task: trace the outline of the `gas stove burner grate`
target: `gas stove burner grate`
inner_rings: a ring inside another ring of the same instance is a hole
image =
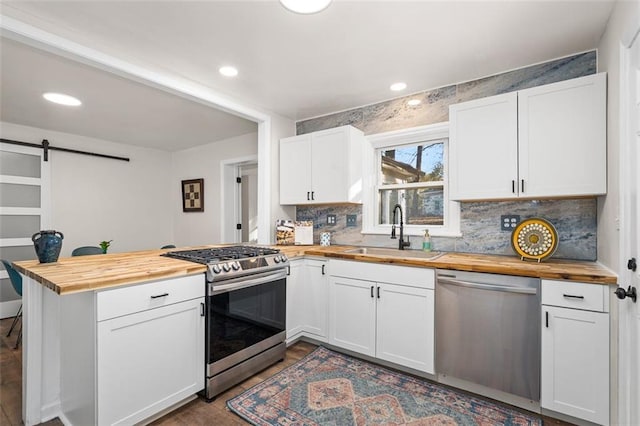
[[[223,247],[177,251],[170,252],[163,254],[163,256],[200,263],[205,264],[211,264],[231,260],[263,256],[277,254],[281,250],[264,247],[250,246],[227,246]]]

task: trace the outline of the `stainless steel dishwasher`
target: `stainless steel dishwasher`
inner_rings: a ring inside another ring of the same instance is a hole
[[[437,270],[437,283],[435,293],[436,317],[436,371],[440,381],[460,386],[459,382],[475,384],[536,402],[540,399],[540,279],[481,273]],[[504,399],[494,395],[486,395],[500,399]]]

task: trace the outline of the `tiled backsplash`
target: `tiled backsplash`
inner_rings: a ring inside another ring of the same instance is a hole
[[[596,51],[592,51],[472,81],[426,91],[416,94],[325,116],[297,122],[297,133],[302,134],[349,124],[360,129],[367,135],[447,121],[449,105],[460,102],[537,86],[596,73]],[[489,202],[461,203],[461,238],[432,237],[434,250],[497,254],[514,254],[510,242],[510,232],[500,230],[500,216],[506,214],[518,214],[523,219],[534,217],[543,217],[555,225],[559,235],[559,245],[554,257],[566,259],[595,260],[597,256],[596,247],[596,214],[597,208],[595,199]],[[319,242],[319,232],[331,231],[333,243],[393,247],[398,240],[390,240],[389,236],[361,234],[362,209],[360,205],[297,206],[296,220],[314,220],[314,241]],[[357,227],[346,227],[346,214],[357,214]],[[406,100],[417,97],[423,100],[418,107],[407,107]],[[336,225],[326,225],[326,214],[335,214],[338,219]],[[420,246],[420,238],[412,236],[412,247]]]
[[[512,214],[519,215],[522,220],[534,217],[542,217],[552,223],[558,232],[559,242],[554,258],[585,260],[596,260],[596,199],[516,201],[461,203],[461,229],[462,237],[432,237],[433,250],[506,255],[510,255],[515,253],[511,246],[511,231],[501,231],[501,215]],[[320,232],[331,232],[331,244],[396,247],[399,240],[391,240],[389,235],[361,234],[362,209],[360,205],[346,205],[328,206],[297,206],[297,220],[314,220],[314,241],[318,243]],[[346,214],[356,214],[358,218],[357,227],[346,227]],[[420,248],[422,240],[420,236],[410,236],[411,248]],[[326,225],[326,214],[335,214],[338,222],[334,225]]]

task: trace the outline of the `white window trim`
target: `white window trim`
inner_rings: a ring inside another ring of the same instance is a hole
[[[367,136],[363,157],[363,177],[365,190],[363,194],[363,219],[362,234],[390,234],[392,225],[380,225],[376,223],[377,200],[377,165],[376,150],[384,147],[406,145],[438,139],[449,138],[449,122],[435,124],[388,132]],[[446,200],[444,208],[444,226],[404,225],[404,235],[420,236],[424,235],[424,229],[429,229],[430,235],[435,236],[457,237],[461,236],[460,227],[460,203],[449,199],[449,182],[448,145],[444,153],[445,172],[444,177],[444,199]]]

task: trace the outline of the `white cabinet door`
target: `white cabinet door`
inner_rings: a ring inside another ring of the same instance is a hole
[[[97,371],[98,425],[134,424],[204,389],[204,318],[201,314],[204,298],[199,298],[98,322],[97,337]]]
[[[450,170],[451,198],[455,200],[466,200],[500,198],[505,199],[517,197],[518,168],[517,92],[489,97],[450,106],[450,159],[449,164]]]
[[[304,313],[304,328],[307,333],[311,334],[313,338],[322,341],[326,341],[328,336],[328,302],[329,288],[327,270],[327,261],[314,260],[308,259],[306,262],[306,275],[307,281],[304,287],[305,294]]]
[[[600,195],[606,193],[606,74],[602,73],[496,96],[466,102],[450,106],[450,176],[451,198],[457,200],[477,200],[574,196]]]
[[[304,259],[290,260],[289,273],[287,277],[286,298],[286,326],[287,330],[286,335],[287,341],[292,340],[305,330],[304,318],[306,307],[306,294],[305,283],[306,267],[305,269]]]
[[[605,425],[609,423],[609,315],[605,313],[547,306],[542,305],[541,366],[541,407],[596,423]]]
[[[311,138],[310,134],[281,139],[280,144],[280,204],[301,204],[308,203],[310,199],[312,188],[310,162],[312,157]]]
[[[606,193],[606,75],[603,73],[523,90],[518,92],[519,138],[519,161],[520,195],[527,197],[575,195],[597,195]]]
[[[376,357],[382,359],[429,373],[434,374],[434,290],[383,283],[378,283],[379,294],[376,290],[377,303]]]
[[[349,125],[284,139],[280,140],[280,204],[357,203],[362,201],[362,156],[364,136],[361,131]]]
[[[374,296],[375,286],[374,282],[331,276],[329,280],[329,343],[336,346],[375,357],[375,337],[376,305]]]
[[[339,127],[339,128],[318,132],[313,135],[312,146],[311,172],[313,188],[312,201],[319,203],[344,202],[349,199],[348,191],[350,190],[348,178],[350,160],[348,151],[350,142],[349,127]]]

